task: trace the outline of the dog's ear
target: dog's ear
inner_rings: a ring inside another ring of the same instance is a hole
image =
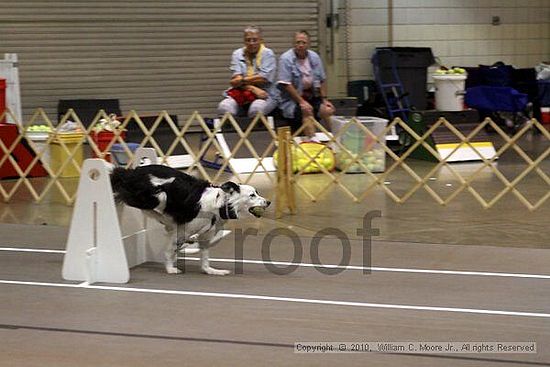
[[[240,193],[240,187],[236,183],[229,181],[221,185],[221,189],[225,192],[229,194],[231,194],[234,192]]]

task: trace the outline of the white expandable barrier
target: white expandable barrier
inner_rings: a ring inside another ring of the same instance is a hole
[[[251,157],[244,158],[229,158],[229,165],[231,165],[234,172],[240,173],[263,172],[274,172],[276,169],[272,157],[265,157],[262,161],[262,165],[258,166],[258,159]],[[223,158],[228,159],[231,155],[232,148],[228,143],[223,131],[220,130],[221,123],[221,119],[214,119],[214,126],[217,132],[215,136],[222,150],[220,153]],[[267,116],[267,122],[270,128],[274,130],[274,120],[272,116]]]
[[[123,205],[115,205],[109,174],[110,166],[100,159],[86,159],[82,167],[75,206],[73,211],[63,264],[62,275],[65,280],[84,281],[90,284],[97,282],[120,283],[127,283],[130,278],[129,268],[147,262],[165,262],[165,251],[171,249],[171,244],[175,239],[174,233],[166,231],[164,226],[157,221],[144,215],[141,210]],[[139,165],[145,159],[151,162],[157,162],[157,156],[153,148],[141,148],[136,151],[135,165]],[[211,244],[220,240],[231,232],[221,230]]]

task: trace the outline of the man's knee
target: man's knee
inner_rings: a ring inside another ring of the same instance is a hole
[[[334,116],[335,111],[333,108],[329,108],[322,104],[319,110],[319,117],[322,119],[326,119],[328,120],[333,114]]]
[[[228,112],[234,115],[236,115],[238,111],[238,105],[236,101],[233,98],[227,97],[219,103],[218,108],[218,113],[222,115]]]
[[[262,114],[266,116],[270,113],[272,112],[276,105],[265,100],[257,99],[250,106],[248,112],[248,116],[252,118],[253,117],[257,115],[257,113],[261,112]]]

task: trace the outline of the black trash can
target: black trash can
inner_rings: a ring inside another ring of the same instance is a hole
[[[380,47],[375,49],[382,52],[378,52],[381,76],[381,80],[385,83],[389,83],[393,81],[392,68],[395,67],[405,91],[408,94],[409,102],[415,109],[423,110],[427,108],[427,68],[435,62],[431,48],[427,47]]]

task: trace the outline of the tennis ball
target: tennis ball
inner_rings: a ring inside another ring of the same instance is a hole
[[[257,206],[249,209],[249,212],[255,216],[259,218],[260,217],[262,217],[265,211],[265,208]]]

